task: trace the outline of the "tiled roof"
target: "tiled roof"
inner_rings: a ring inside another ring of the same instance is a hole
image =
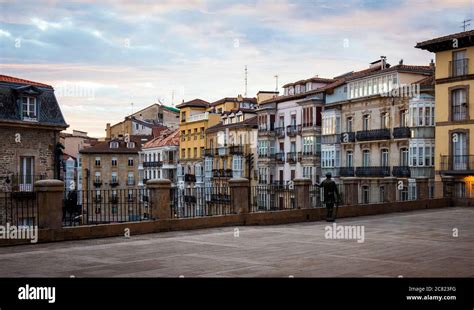
[[[125,141],[118,139],[114,139],[106,141],[99,142],[92,146],[84,149],[80,150],[80,153],[93,154],[100,154],[107,153],[114,154],[112,153],[121,154],[134,154],[139,152],[142,148],[142,143],[141,139],[146,138],[146,136],[130,136],[130,140],[136,143],[134,148],[127,148],[127,144]],[[110,148],[110,142],[114,142],[119,142],[119,148]],[[147,139],[151,138],[149,135]]]
[[[162,108],[176,113],[179,113],[179,109],[175,108],[175,107],[163,105],[162,107],[164,107]]]
[[[238,108],[240,109],[233,109],[229,111],[225,111],[221,114],[224,115],[228,115],[232,113],[234,113],[234,114],[240,111],[243,113],[255,113],[257,112],[256,109],[242,108]]]
[[[417,43],[415,47],[418,48],[424,49],[428,49],[430,45],[443,42],[450,41],[452,42],[453,39],[458,39],[467,37],[472,36],[474,36],[474,30],[469,30],[471,31],[466,31],[448,35],[420,42]]]
[[[306,79],[291,83],[288,83],[282,86],[283,88],[300,84],[305,84],[309,82],[322,83],[329,83],[334,82],[334,79],[329,78],[311,77],[313,78]]]
[[[152,134],[154,138],[158,137],[162,134],[161,133],[169,129],[168,127],[161,125],[153,125],[152,128]]]
[[[199,99],[198,100],[197,98],[190,101],[184,102],[176,106],[176,108],[191,107],[201,107],[206,108],[209,106],[209,102]]]
[[[43,87],[52,88],[52,86],[45,84],[28,80],[23,79],[5,75],[0,75],[0,82],[4,82],[17,84],[30,85],[41,87]]]
[[[221,122],[218,124],[210,127],[205,131],[208,132],[215,132],[225,128],[247,127],[253,128],[257,128],[258,124],[258,120],[257,116],[255,116],[240,122],[231,124],[227,124],[225,125]]]
[[[178,146],[179,144],[179,130],[177,130],[171,131],[164,133],[164,137],[160,136],[161,137],[157,137],[150,141],[146,143],[143,147],[143,149],[158,147],[169,146]]]

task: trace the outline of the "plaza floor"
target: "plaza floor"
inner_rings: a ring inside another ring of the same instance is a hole
[[[355,225],[364,227],[364,242],[344,239],[325,239],[327,222],[310,222],[282,225],[233,227],[139,235],[128,238],[122,237],[8,247],[0,248],[0,277],[223,277],[426,277],[474,277],[474,208],[449,208],[341,219],[337,221],[337,225]]]

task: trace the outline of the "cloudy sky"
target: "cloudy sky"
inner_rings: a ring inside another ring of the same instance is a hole
[[[254,96],[258,90],[275,90],[275,75],[279,75],[279,85],[313,76],[330,77],[367,67],[368,63],[385,55],[390,63],[396,63],[403,58],[405,64],[427,64],[434,55],[413,48],[417,41],[461,31],[461,21],[474,17],[474,0],[343,0],[250,0],[246,1],[222,0],[159,0],[153,1],[107,0],[58,1],[0,0],[0,73],[51,84],[55,87],[58,99],[70,128],[88,131],[91,135],[104,136],[105,122],[117,122],[132,111],[132,103],[135,111],[159,100],[167,104],[198,98],[209,101],[245,93],[244,66],[248,65],[248,96]]]

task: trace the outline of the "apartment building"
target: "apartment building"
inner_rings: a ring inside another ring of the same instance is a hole
[[[350,73],[338,78],[337,82],[327,88],[325,109],[322,114],[322,129],[321,164],[323,172],[330,172],[346,186],[345,198],[351,201],[366,203],[413,199],[418,196],[429,197],[429,179],[433,178],[434,134],[434,95],[432,75],[434,71],[434,65],[426,66],[418,66],[404,65],[401,60],[397,66],[390,66],[384,58],[372,63],[368,69]]]
[[[169,130],[162,133],[160,137],[155,138],[144,145],[139,155],[140,159],[138,167],[139,177],[138,186],[144,186],[149,179],[169,179],[174,184],[176,184],[176,173],[178,160],[180,132],[177,128],[176,130]]]
[[[256,153],[257,129],[256,106],[251,108],[245,107],[240,107],[221,113],[221,123],[211,127],[206,130],[206,145],[204,161],[205,165],[204,174],[206,186],[229,184],[228,183],[229,178],[248,178],[252,184],[256,183],[256,168],[255,161],[257,157]],[[242,100],[242,106],[247,106],[246,102]]]
[[[321,113],[324,97],[319,89],[333,82],[332,79],[315,77],[283,85],[284,95],[260,102],[257,110],[258,122],[258,167],[259,183],[266,184],[278,183],[283,184],[296,178],[310,178],[313,183],[319,181],[320,173],[320,145],[321,123]]]
[[[178,182],[193,183],[200,186],[204,185],[204,174],[203,159],[206,142],[205,130],[209,127],[213,126],[219,123],[221,119],[219,114],[208,110],[210,103],[200,99],[195,99],[176,106],[180,109],[180,121],[179,130],[180,134],[179,145],[179,162],[177,166],[177,178]]]
[[[440,197],[454,194],[459,197],[474,197],[474,140],[472,132],[474,131],[474,109],[470,104],[470,98],[474,98],[474,47],[474,30],[471,30],[432,39],[418,43],[416,47],[436,54],[435,91],[436,95],[435,104],[436,114],[435,167],[437,181],[442,181],[446,185],[436,189],[436,195]]]

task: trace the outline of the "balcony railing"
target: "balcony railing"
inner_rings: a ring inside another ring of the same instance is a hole
[[[340,135],[340,142],[342,143],[346,143],[355,142],[355,133],[353,132],[345,132]]]
[[[230,169],[215,169],[211,172],[213,172],[213,177],[218,178],[232,178],[233,176],[233,171]]]
[[[94,187],[101,187],[102,185],[102,181],[98,180],[95,180],[93,183]]]
[[[295,137],[297,135],[301,134],[301,125],[291,125],[286,127],[286,132],[289,137]]]
[[[409,166],[394,166],[392,169],[392,175],[395,177],[404,177],[409,178],[411,175]]]
[[[196,176],[193,174],[185,174],[185,182],[196,182]]]
[[[119,185],[119,184],[118,180],[111,180],[109,183],[109,184],[111,187],[115,187]]]
[[[442,155],[441,157],[440,170],[445,173],[458,174],[469,174],[473,173],[474,169],[474,155],[452,155],[450,156],[446,155]]]
[[[209,112],[203,112],[205,113],[194,114],[196,115],[191,115],[189,116],[187,121],[190,122],[200,121],[203,120],[207,120],[209,116]]]
[[[162,161],[149,161],[147,162],[143,162],[143,167],[146,168],[157,167],[161,167],[163,163]]]
[[[320,156],[321,154],[320,152],[312,150],[305,150],[307,151],[300,152],[302,158],[317,156]]]
[[[390,167],[378,166],[380,167],[356,167],[356,171],[355,172],[356,176],[361,177],[385,177],[390,176]]]
[[[215,153],[215,150],[213,149],[205,149],[204,152],[203,156],[208,157],[213,157]]]
[[[377,129],[373,130],[369,130],[359,131],[356,134],[356,138],[358,141],[362,141],[383,140],[387,140],[391,139],[390,130],[391,129]]]
[[[461,105],[452,107],[452,120],[455,121],[459,121],[466,120],[467,118],[468,109],[466,105],[464,104],[465,105]]]
[[[398,127],[393,129],[393,138],[395,139],[410,138],[411,136],[411,131],[409,127]]]
[[[355,175],[355,171],[354,167],[340,167],[339,170],[339,175],[342,177],[353,177]]]
[[[300,159],[297,152],[287,152],[287,154],[286,161],[291,164],[296,164]]]
[[[450,61],[450,77],[452,77],[463,76],[468,75],[468,64],[469,60],[470,59],[466,58],[465,59],[461,59],[452,61]]]
[[[217,147],[216,150],[215,155],[218,156],[228,156],[229,154],[229,148],[226,146],[220,146],[222,147]]]
[[[279,127],[275,128],[275,133],[278,138],[284,138],[285,136],[285,128],[283,127]]]
[[[277,152],[279,153],[275,153],[275,161],[279,163],[284,163],[285,161],[285,153],[283,152]]]
[[[242,155],[244,152],[244,147],[241,145],[233,145],[232,147],[231,145],[229,150],[231,155]]]

